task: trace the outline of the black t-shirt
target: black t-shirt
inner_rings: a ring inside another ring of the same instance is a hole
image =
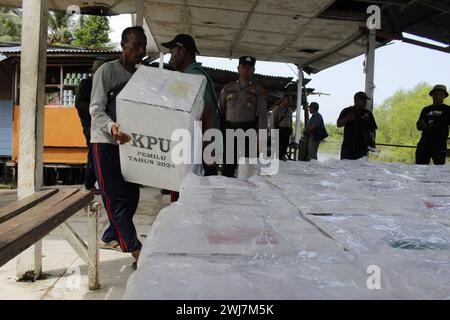
[[[355,106],[344,108],[340,114],[339,119],[345,118],[348,114],[353,113],[357,117],[355,121],[348,123],[344,126],[344,138],[341,150],[343,154],[363,154],[367,152],[367,147],[374,143],[374,138],[375,130],[378,128],[373,115],[370,111],[366,109],[359,115]],[[373,133],[373,139],[371,136]]]
[[[83,126],[90,126],[91,117],[89,110],[91,98],[92,83],[93,83],[91,78],[81,80],[77,93],[77,97],[76,101],[75,106],[78,112],[80,118],[82,122]]]
[[[449,134],[450,116],[450,107],[444,104],[438,106],[432,105],[424,108],[421,113],[419,118],[418,125],[419,128],[419,121],[422,120],[431,128],[422,130],[422,135],[420,143],[428,144],[433,146],[446,147],[447,143],[447,139]]]

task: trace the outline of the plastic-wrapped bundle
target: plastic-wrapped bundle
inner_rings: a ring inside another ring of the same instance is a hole
[[[130,279],[125,299],[354,299],[398,299],[450,299],[450,238],[448,193],[445,187],[450,180],[445,168],[376,163],[364,161],[331,161],[323,163],[282,163],[279,174],[270,177],[256,176],[246,180],[188,175],[182,184],[180,200],[162,211],[156,220],[144,245],[138,270]]]

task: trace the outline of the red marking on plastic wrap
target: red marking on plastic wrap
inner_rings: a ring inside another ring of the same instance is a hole
[[[442,205],[440,205],[440,204],[429,201],[424,201],[425,204],[429,209],[442,207]]]

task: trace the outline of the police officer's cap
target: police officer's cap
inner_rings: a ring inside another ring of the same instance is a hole
[[[161,43],[162,46],[169,49],[172,49],[178,46],[189,50],[194,53],[200,54],[196,46],[195,41],[190,35],[186,34],[178,34],[173,40],[169,42]]]
[[[256,63],[256,59],[254,57],[248,56],[242,56],[241,58],[240,56],[239,63],[241,65],[250,65],[254,67]]]

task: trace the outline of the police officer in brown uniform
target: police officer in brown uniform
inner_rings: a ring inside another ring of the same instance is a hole
[[[226,84],[220,94],[219,103],[223,124],[222,128],[235,130],[240,129],[246,131],[249,129],[267,129],[267,110],[265,92],[263,88],[258,84],[252,82],[254,74],[256,61],[255,57],[244,56],[239,59],[238,73],[239,71],[239,80]],[[223,175],[229,177],[234,177],[237,166],[238,153],[235,138],[234,145],[234,163],[226,163],[226,155]],[[250,145],[246,140],[245,156],[249,157],[249,147],[256,147]],[[226,142],[225,144],[225,155],[226,153]],[[244,154],[240,153],[241,157]],[[226,140],[226,134],[224,134]]]

